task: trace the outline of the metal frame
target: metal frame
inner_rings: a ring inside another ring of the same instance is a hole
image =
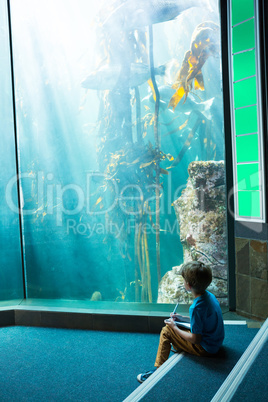
[[[222,58],[222,71],[223,93],[224,120],[225,142],[225,155],[226,177],[226,188],[227,200],[226,205],[227,217],[226,221],[227,229],[228,255],[228,306],[230,311],[236,311],[236,287],[235,264],[235,240],[234,236],[235,230],[234,211],[233,188],[233,161],[231,153],[232,147],[231,128],[230,103],[229,82],[230,78],[228,73],[229,67],[228,61],[229,57],[228,40],[227,7],[226,2],[222,0],[220,3],[221,27]]]
[[[16,111],[15,86],[14,72],[13,53],[12,38],[11,17],[10,0],[7,0],[7,15],[8,19],[9,39],[10,53],[11,81],[12,95],[13,117],[14,130],[15,158],[15,163],[17,179],[17,194],[19,217],[19,224],[20,240],[21,260],[22,266],[23,288],[24,298],[27,298],[27,286],[26,288],[27,279],[25,265],[25,254],[24,250],[25,246],[23,230],[23,223],[22,206],[21,199],[20,182],[19,167],[20,163],[19,161],[18,138],[17,132]]]
[[[258,0],[254,0],[254,8],[255,16],[253,17],[255,22],[254,26],[255,32],[255,54],[256,72],[257,104],[258,137],[259,141],[258,152],[259,156],[260,176],[260,212],[261,218],[240,216],[238,212],[237,181],[237,172],[236,165],[237,167],[235,132],[235,124],[233,84],[234,84],[233,77],[233,60],[232,47],[231,2],[232,0],[227,1],[227,20],[228,42],[229,81],[230,103],[231,125],[233,169],[234,187],[234,215],[236,221],[253,222],[266,222],[265,193],[265,187],[264,156],[263,152],[264,147],[263,138],[262,109],[261,77],[260,60],[260,52],[259,45],[260,41],[259,34],[259,9]],[[246,20],[240,23],[247,21]]]

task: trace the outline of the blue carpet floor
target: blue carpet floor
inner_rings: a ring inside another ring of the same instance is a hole
[[[249,344],[256,334],[258,329],[248,329],[246,325],[239,326],[233,325],[228,325],[224,327],[226,334],[223,347],[218,357],[201,358],[185,354],[183,358],[141,401],[177,401],[182,400],[186,402],[207,402],[211,400]]]
[[[158,343],[159,336],[154,334],[139,334],[43,328],[23,327],[0,328],[0,402],[30,401],[121,401],[125,398],[139,385],[136,378],[141,368],[151,366],[154,361]]]
[[[136,377],[138,373],[148,370],[153,366],[158,345],[159,334],[123,333],[45,328],[27,327],[9,327],[0,329],[0,402],[37,401],[99,401],[118,402],[123,400],[139,386]],[[244,326],[227,326],[226,331],[226,337],[223,355],[217,359],[211,358],[198,358],[187,355],[162,379],[144,400],[153,401],[172,401],[181,399],[201,402],[210,400],[233,367],[257,332],[253,329],[248,329]]]

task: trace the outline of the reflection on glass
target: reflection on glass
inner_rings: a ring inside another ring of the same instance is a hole
[[[256,74],[255,55],[255,49],[251,50],[233,55],[233,77],[234,81],[235,81],[246,78],[252,76]]]
[[[200,1],[185,2],[178,7],[176,2],[168,2],[168,7],[156,1],[126,1],[100,2],[82,0],[77,2],[17,0],[12,2],[12,14],[17,101],[21,179],[24,203],[25,241],[28,297],[140,302],[189,302],[189,296],[183,289],[179,266],[188,259],[198,259],[212,266],[215,278],[211,289],[223,303],[227,304],[227,272],[224,147],[219,13],[216,0]]]

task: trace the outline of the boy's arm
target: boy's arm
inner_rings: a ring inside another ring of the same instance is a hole
[[[182,337],[184,339],[189,342],[193,344],[200,344],[200,343],[202,339],[202,335],[200,334],[196,334],[186,331],[182,330],[176,326],[175,322],[172,320],[166,322],[166,325],[170,326],[174,331],[176,333]]]

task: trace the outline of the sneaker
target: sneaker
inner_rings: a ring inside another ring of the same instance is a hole
[[[141,383],[142,383],[150,376],[155,372],[156,368],[154,368],[154,369],[138,375],[137,378],[137,380]]]

